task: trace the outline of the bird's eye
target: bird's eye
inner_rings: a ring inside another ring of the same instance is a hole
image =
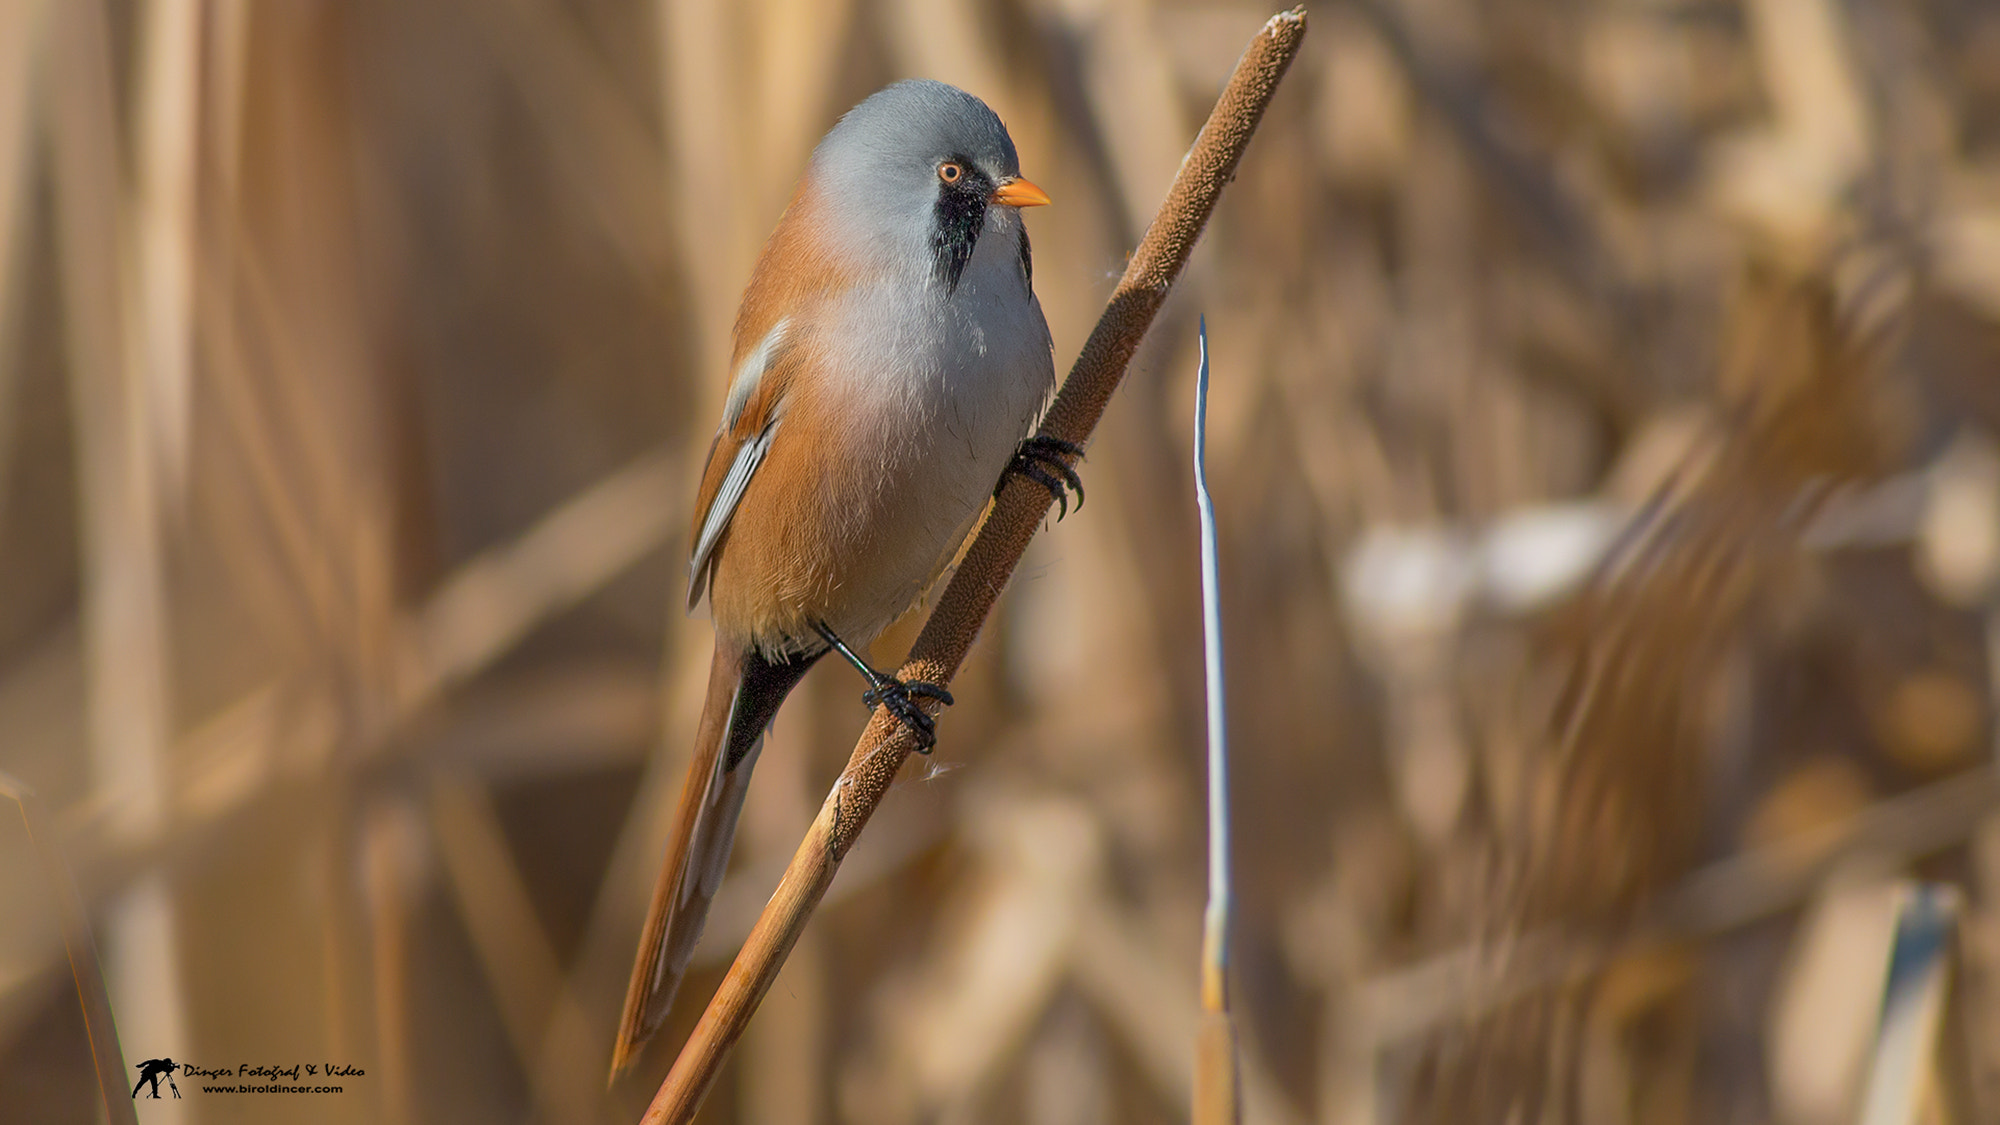
[[[938,173],[940,180],[946,184],[956,184],[964,177],[964,167],[956,162],[947,161],[939,166]]]

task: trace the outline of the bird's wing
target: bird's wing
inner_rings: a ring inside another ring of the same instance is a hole
[[[785,392],[798,365],[799,356],[788,321],[780,319],[737,365],[720,425],[710,451],[696,500],[686,608],[692,611],[704,596],[715,554],[745,490],[769,448],[780,421]]]

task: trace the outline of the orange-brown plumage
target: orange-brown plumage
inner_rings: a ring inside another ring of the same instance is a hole
[[[856,108],[825,138],[754,269],[735,323],[729,396],[697,490],[688,604],[709,600],[717,639],[708,697],[614,1046],[614,1075],[664,1018],[728,858],[736,818],[767,725],[786,695],[835,637],[863,647],[911,604],[951,556],[1054,387],[1047,329],[1031,290],[1026,235],[1016,210],[1048,199],[1024,179],[1003,125],[979,100],[938,83],[913,82],[890,87]],[[928,720],[903,694],[896,714],[928,735]],[[915,691],[866,668],[874,687]]]
[[[847,290],[853,284],[850,272],[840,268],[824,238],[816,204],[802,183],[784,212],[756,264],[735,320],[730,370],[735,373],[781,319],[788,319],[788,313],[800,314],[802,338],[808,331],[810,306]],[[733,423],[720,427],[711,446],[694,506],[690,543],[698,538],[730,467],[743,443],[764,429],[801,369],[812,360],[809,340],[800,338],[787,344],[786,353],[764,371]]]

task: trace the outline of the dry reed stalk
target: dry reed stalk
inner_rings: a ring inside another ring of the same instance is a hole
[[[675,452],[664,448],[652,450],[572,496],[516,539],[483,552],[454,571],[404,627],[399,695],[411,709],[446,689],[474,677],[554,615],[576,604],[665,542],[679,526],[684,503]]]
[[[827,1030],[828,1016],[837,1002],[828,937],[822,932],[805,932],[791,952],[764,1016],[748,1030],[741,1047],[740,1115],[744,1120],[813,1125],[821,1119],[821,1100],[836,1052]],[[829,732],[807,720],[774,729],[767,735],[767,775],[759,777],[767,800],[747,806],[741,831],[752,855],[777,859],[791,845],[799,824],[810,820],[816,788],[812,765],[825,759]],[[828,688],[827,680],[802,682],[791,703],[808,715],[825,712],[819,705]]]
[[[654,450],[578,492],[520,535],[467,561],[403,622],[396,711],[385,721],[392,727],[434,702],[443,691],[477,675],[511,651],[537,625],[562,613],[624,573],[672,534],[683,499],[668,451]],[[95,903],[137,881],[149,867],[176,868],[226,827],[281,792],[317,777],[339,736],[336,684],[328,676],[279,675],[225,705],[176,741],[172,754],[179,767],[174,821],[150,826],[119,823],[117,805],[102,794],[61,811],[60,832],[86,900]],[[542,1049],[542,1066],[569,1066],[580,1057],[598,1058],[584,1020],[562,1007]],[[591,943],[596,962],[615,963],[616,987],[623,989],[626,951],[622,938]],[[377,741],[357,749],[363,759],[394,751]],[[593,921],[591,933],[621,928]],[[619,885],[614,871],[605,883]]]
[[[1110,848],[1099,810],[1078,796],[989,794],[988,799],[966,801],[959,837],[974,854],[973,869],[954,881],[955,940],[941,944],[900,983],[880,986],[896,996],[874,1046],[858,1052],[865,1074],[848,1076],[872,1091],[866,1099],[842,1102],[847,1119],[889,1122],[970,1120],[1008,1085],[1008,1073],[1026,1053],[1031,1075],[1059,1037],[1063,1014],[1075,1000],[1087,1005],[1093,1024],[1132,1061],[1154,1099],[1173,1116],[1187,1119],[1194,1111],[1194,1047],[1202,1031],[1201,1005],[1187,1002],[1201,987],[1199,967],[1163,947],[1158,919],[1114,901]],[[1244,1110],[1268,1125],[1297,1125],[1307,1119],[1259,1056],[1238,1059]],[[846,864],[823,906],[849,895],[883,863],[882,854],[917,803],[898,801],[885,807],[871,824],[869,845]],[[738,1049],[744,1053],[776,1010],[766,1006]],[[770,999],[777,1005],[799,955],[796,949]],[[778,873],[758,878],[753,870],[739,883],[769,887]],[[732,947],[748,929],[748,917],[735,935],[718,933]],[[741,1091],[743,1057],[734,1064]]]
[[[1564,1121],[1593,1120],[1592,1096],[1639,1097],[1645,1075],[1607,1062],[1619,1048],[1599,1023],[1615,970],[1640,965],[1638,957],[1592,964],[1528,942],[1563,920],[1635,925],[1685,880],[1697,858],[1710,747],[1727,729],[1718,691],[1806,572],[1802,529],[1835,486],[1879,477],[1895,443],[1895,417],[1879,376],[1879,342],[1854,331],[1828,281],[1778,270],[1753,274],[1719,377],[1732,422],[1711,464],[1690,462],[1603,563],[1597,580],[1550,621],[1539,664],[1563,669],[1532,780],[1518,783],[1523,827],[1503,844],[1481,931],[1489,967],[1500,979],[1544,970],[1543,986],[1436,1035],[1422,1050],[1402,1119],[1409,1122],[1496,1122],[1515,1115]],[[1656,1064],[1694,1036],[1683,984],[1673,982],[1615,1021],[1651,1011]]]
[[[1197,1040],[1193,1106],[1195,1125],[1233,1125],[1241,1116],[1236,1028],[1230,1011],[1227,981],[1231,905],[1227,735],[1215,517],[1205,466],[1209,371],[1208,343],[1204,318],[1199,327],[1200,360],[1197,378],[1193,462],[1200,521],[1201,574],[1207,697],[1208,771],[1209,895],[1203,926],[1200,997],[1202,1018]]]
[[[433,777],[430,795],[430,817],[442,865],[497,1005],[506,1035],[527,1074],[535,1102],[548,1120],[579,1121],[610,1120],[602,1089],[589,1071],[557,1065],[563,1056],[545,1049],[547,1031],[556,1025],[573,1026],[580,1021],[563,1011],[578,1004],[562,973],[560,959],[541,922],[489,795],[477,782],[439,770]]]
[[[893,1014],[883,1021],[864,1082],[873,1092],[842,1107],[850,1119],[898,1123],[975,1119],[979,1105],[996,1093],[1010,1064],[1028,1050],[1053,1008],[1062,1004],[1083,917],[1104,879],[1104,836],[1089,807],[1070,797],[1012,799],[997,795],[990,803],[969,806],[960,828],[976,855],[965,879],[952,940],[943,943],[894,990]],[[746,1037],[744,1050],[773,1016],[777,995],[761,1014]],[[1184,1099],[1187,1082],[1183,1060],[1165,1090]],[[1163,996],[1182,1006],[1188,991],[1177,973]],[[807,948],[817,931],[809,930],[798,948]],[[1174,1045],[1184,1055],[1186,1039]],[[780,982],[792,973],[789,961]]]
[[[751,17],[755,31],[746,53],[748,96],[754,103],[745,108],[756,124],[747,137],[746,166],[754,170],[750,183],[738,186],[757,192],[756,205],[741,210],[744,217],[774,214],[785,208],[792,186],[788,173],[802,153],[811,151],[824,124],[824,109],[833,97],[845,54],[828,46],[848,42],[860,5],[854,0],[765,0]]]
[[[0,0],[0,510],[4,510],[17,412],[15,402],[21,375],[15,355],[27,271],[26,248],[32,202],[32,176],[37,164],[31,120],[32,57],[42,41],[41,5],[35,0]]]
[[[730,192],[742,166],[738,142],[746,131],[742,105],[729,79],[731,5],[715,0],[663,0],[658,6],[668,159],[668,188],[679,202],[674,212],[695,330],[694,358],[698,370],[726,369],[732,311],[727,301],[737,279],[748,279],[758,237],[731,224]]]
[[[1100,898],[1091,902],[1075,924],[1076,938],[1069,965],[1070,980],[1118,1037],[1159,1096],[1178,1111],[1193,1116],[1190,1045],[1202,1035],[1203,1014],[1181,1001],[1199,980],[1159,952],[1156,926],[1153,920]],[[1237,1055],[1239,1094],[1255,1120],[1272,1125],[1303,1125],[1310,1117],[1299,1111],[1282,1083],[1259,1054]]]
[[[243,122],[246,108],[245,85],[252,0],[208,0],[206,39],[202,46],[201,78],[204,98],[202,138],[209,150],[203,169],[212,179],[213,189],[233,208],[240,187]]]
[[[572,11],[519,0],[463,5],[469,28],[481,36],[495,58],[520,87],[525,106],[541,126],[540,135],[553,150],[550,165],[576,193],[603,240],[645,285],[655,285],[668,263],[672,239],[657,197],[665,157],[651,123],[634,103],[608,79],[606,68]]]
[[[1955,1065],[1957,1029],[1950,1018],[1961,918],[1965,910],[1964,893],[1953,884],[1904,882],[1897,888],[1897,917],[1886,982],[1859,1118],[1860,1125],[1921,1125],[1933,1121],[1974,1121],[1972,1093],[1962,1068]]]
[[[1410,20],[1410,7],[1376,0],[1365,0],[1358,6],[1393,51],[1413,87],[1438,111],[1467,153],[1476,159],[1490,184],[1582,298],[1596,304],[1620,322],[1631,316],[1635,296],[1630,283],[1609,252],[1614,242],[1598,229],[1592,211],[1542,157],[1519,144],[1523,124],[1509,113],[1507,103],[1479,78],[1480,65],[1445,46],[1443,34],[1426,34]]]
[[[363,814],[360,829],[361,878],[367,907],[373,1014],[375,1023],[374,1054],[380,1068],[381,1090],[377,1106],[383,1125],[409,1125],[417,1120],[411,1030],[411,950],[413,903],[417,893],[423,853],[423,831],[412,802],[399,796],[375,801]]]
[[[1089,440],[1132,355],[1183,267],[1304,37],[1306,16],[1300,8],[1273,16],[1249,46],[1180,169],[1164,203],[1128,264],[1105,310],[1042,423],[1040,434],[1081,445]],[[643,1117],[647,1124],[690,1121],[857,836],[915,745],[914,737],[885,710],[876,711],[766,908]],[[949,684],[1052,501],[1048,492],[1030,481],[1008,480],[898,674],[904,679]]]
[[[199,72],[204,6],[182,0],[154,0],[145,6],[142,18],[144,53],[140,68],[139,154],[135,197],[135,269],[139,291],[138,330],[143,351],[156,467],[162,472],[164,493],[178,503],[185,490],[191,424],[195,320],[193,315],[200,96]]]
[[[90,928],[88,913],[32,791],[4,774],[0,774],[0,807],[12,803],[21,828],[40,863],[59,916],[61,936],[89,1044],[102,1118],[112,1125],[137,1125],[136,1110],[124,1084],[125,1068],[108,992]]]
[[[584,488],[520,535],[465,562],[403,624],[397,718],[408,718],[449,686],[475,676],[507,654],[528,632],[609,583],[659,546],[677,525],[682,495],[674,483],[670,456],[655,451]],[[193,838],[251,806],[283,782],[314,776],[335,735],[331,678],[281,675],[243,694],[192,728],[174,747],[175,760],[182,764],[177,822],[136,832],[112,822],[112,809],[95,802],[65,811],[67,846],[78,858],[82,884],[95,895],[126,879],[147,855],[181,853]],[[390,749],[374,745],[361,750],[364,757]]]
[[[1711,940],[1799,907],[1837,871],[1861,864],[1873,869],[1898,869],[1962,844],[2000,807],[2000,774],[1989,768],[1972,770],[1877,803],[1850,817],[1731,856],[1700,869],[1660,895],[1629,926],[1600,930],[1559,925],[1513,936],[1503,959],[1483,944],[1470,945],[1386,974],[1366,984],[1351,1002],[1382,1043],[1393,1043],[1451,1022],[1478,1018],[1532,993],[1600,970],[1615,959],[1671,944]]]
[[[130,302],[132,247],[125,209],[110,17],[102,2],[58,4],[53,11],[52,122],[57,219],[82,502],[83,602],[91,783],[120,830],[136,836],[156,831],[169,820],[167,754],[170,729],[164,555],[144,360]],[[114,903],[106,934],[110,985],[118,994],[128,1033],[164,1055],[184,1049],[186,1018],[179,980],[175,902],[162,875],[145,876]]]

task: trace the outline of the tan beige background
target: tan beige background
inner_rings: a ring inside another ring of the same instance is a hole
[[[1209,464],[1220,514],[1239,832],[1235,980],[1253,1122],[1852,1122],[1862,1094],[1905,875],[1947,884],[1959,906],[1937,1080],[1976,1121],[2000,1115],[2000,836],[1992,736],[2000,503],[2000,10],[1978,0],[1353,0],[1312,5],[1307,45],[1084,465],[1089,505],[1038,540],[961,681],[935,756],[914,763],[855,853],[703,1114],[709,1122],[1156,1122],[1187,1117],[1203,865],[1200,626],[1190,463],[1194,318],[1206,314],[1215,361]],[[617,1007],[706,668],[707,625],[677,612],[693,477],[719,407],[733,304],[812,144],[841,110],[898,76],[940,77],[989,100],[1056,205],[1030,213],[1038,288],[1066,367],[1263,7],[1150,0],[0,0],[0,770],[33,795],[46,830],[0,836],[0,1120],[92,1120],[90,1057],[45,860],[63,861],[94,928],[127,1061],[359,1065],[341,1095],[204,1095],[138,1105],[140,1121],[632,1121],[672,1055],[660,1044],[630,1084],[602,1084]],[[677,1029],[692,1022],[864,721],[856,677],[829,664],[781,714]]]

